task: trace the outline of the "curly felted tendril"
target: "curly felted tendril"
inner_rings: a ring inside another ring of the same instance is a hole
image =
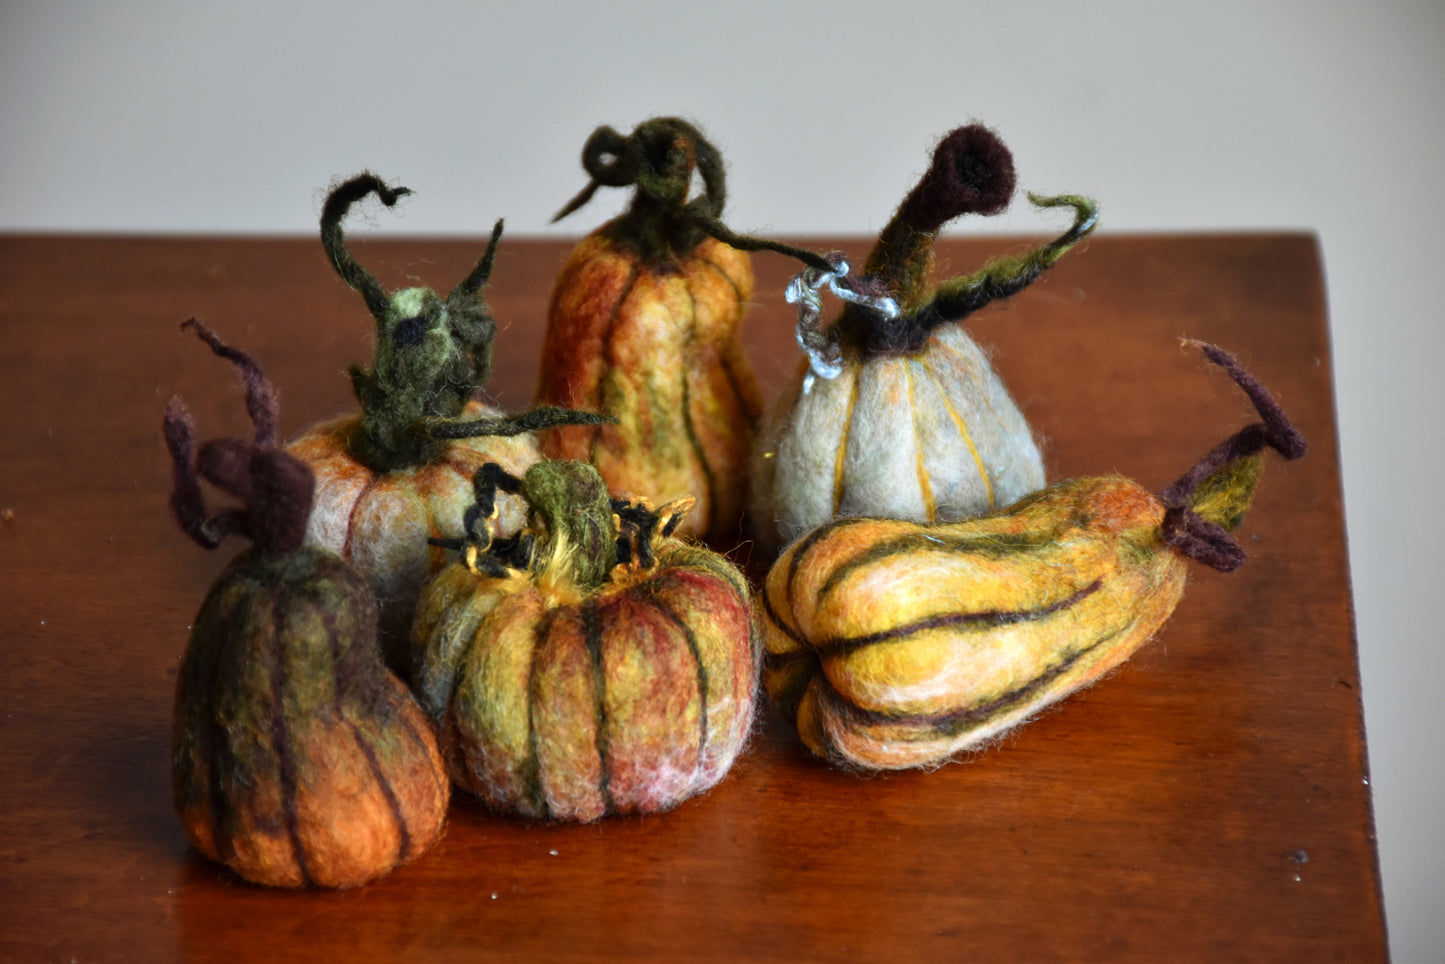
[[[1258,455],[1264,448],[1273,448],[1286,460],[1298,459],[1306,453],[1308,444],[1267,390],[1227,351],[1199,341],[1184,342],[1199,348],[1211,362],[1224,369],[1249,397],[1263,421],[1251,424],[1219,444],[1171,486],[1157,494],[1166,510],[1162,527],[1164,541],[1185,555],[1222,572],[1232,572],[1243,564],[1247,554],[1222,523],[1202,516],[1198,510],[1206,497],[1215,494],[1213,489],[1230,484],[1229,469],[1237,467],[1244,480],[1240,486],[1252,491],[1253,477],[1258,473]],[[1236,522],[1248,504],[1247,498],[1231,500],[1225,522]]]
[[[264,553],[281,556],[302,546],[314,491],[314,477],[309,467],[280,449],[277,428],[278,405],[275,390],[257,363],[246,353],[225,344],[212,330],[194,318],[182,323],[181,330],[193,329],[215,354],[233,363],[246,386],[248,411],[255,429],[253,440],[230,438],[208,441],[196,451],[194,421],[180,396],[172,397],[164,414],[163,432],[174,465],[174,486],[171,507],[183,530],[204,548],[216,548],[228,535],[239,534],[251,539]],[[208,515],[198,479],[202,478],[242,501],[243,506]]]
[[[726,182],[722,155],[695,126],[675,116],[647,120],[626,137],[608,125],[597,128],[584,144],[582,163],[592,180],[552,218],[554,223],[584,206],[601,186],[618,187],[635,186],[636,191],[626,216],[617,220],[608,230],[614,241],[631,247],[649,261],[672,260],[694,249],[707,236],[742,251],[771,251],[791,256],[818,270],[828,271],[827,261],[816,253],[774,241],[736,233],[720,221],[726,198]],[[694,173],[700,175],[704,191],[697,198],[687,200]]]
[[[376,355],[371,370],[352,365],[348,371],[364,414],[350,443],[354,455],[372,470],[387,471],[434,461],[445,448],[445,440],[465,437],[465,429],[451,428],[444,438],[433,433],[442,422],[459,419],[476,390],[490,375],[496,326],[480,293],[493,267],[504,221],[497,219],[488,246],[469,274],[442,300],[428,287],[407,288],[388,294],[377,281],[347,250],[341,224],[352,206],[373,193],[389,208],[412,191],[403,187],[391,188],[372,172],[363,172],[331,189],[321,216],[321,239],[332,265],[345,282],[360,294],[377,323]],[[476,434],[487,434],[488,426],[478,426]]]
[[[1073,207],[1075,222],[1057,238],[1028,253],[999,257],[972,274],[942,282],[932,293],[927,291],[937,233],[947,221],[966,213],[992,215],[1004,210],[1014,190],[1015,174],[1011,153],[994,132],[976,123],[951,131],[935,149],[930,167],[882,231],[861,275],[890,292],[900,310],[881,311],[867,301],[855,300],[839,317],[837,339],[851,337],[873,354],[917,353],[940,324],[959,321],[986,305],[1021,292],[1093,230],[1097,222],[1097,207],[1089,199],[1073,195],[1047,197],[1030,193],[1029,200],[1039,208]]]

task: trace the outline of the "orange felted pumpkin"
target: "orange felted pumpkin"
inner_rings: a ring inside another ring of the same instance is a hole
[[[1036,205],[1073,207],[1076,221],[1062,237],[1026,255],[999,259],[979,271],[928,290],[935,236],[946,222],[964,213],[995,214],[1006,206],[1014,188],[1013,158],[989,129],[972,124],[950,133],[936,149],[931,167],[885,227],[861,274],[852,276],[836,255],[834,272],[805,272],[788,291],[790,299],[801,301],[798,341],[810,356],[764,420],[752,467],[753,519],[760,543],[772,548],[836,517],[871,516],[943,522],[971,517],[1008,504],[1045,484],[1044,464],[1027,423],[985,354],[971,339],[961,323],[972,311],[1022,290],[1094,228],[1094,204],[1077,197],[1031,198]],[[833,324],[824,328],[817,288],[826,283],[849,301]]]
[[[177,680],[172,757],[173,799],[189,840],[199,851],[253,882],[278,887],[352,887],[374,880],[423,854],[441,835],[450,789],[426,715],[402,682],[384,667],[377,639],[377,610],[368,581],[332,552],[302,543],[315,482],[307,467],[278,448],[276,394],[256,363],[194,320],[188,323],[214,351],[234,364],[246,383],[254,439],[216,439],[196,448],[193,421],[178,396],[167,407],[164,427],[176,474],[171,504],[185,532],[205,548],[214,548],[231,533],[254,541],[220,575],[197,614]],[[241,500],[242,505],[208,515],[199,479],[203,478]]]
[[[518,480],[490,465],[477,475],[478,507],[469,538],[454,543],[465,555],[430,582],[418,607],[414,641],[422,653],[416,688],[435,725],[452,779],[500,811],[549,820],[590,821],[610,814],[667,811],[722,779],[747,740],[755,706],[760,655],[745,580],[725,558],[707,549],[669,537],[691,500],[653,511],[644,504],[611,500],[595,468],[577,461],[542,461]],[[491,541],[485,523],[496,489],[521,493],[533,507],[534,522],[515,539]]]
[[[373,192],[389,207],[410,191],[391,187],[367,172],[336,187],[327,198],[321,221],[321,240],[338,274],[363,297],[377,324],[376,357],[371,371],[352,366],[349,373],[362,411],[317,425],[292,442],[287,450],[310,466],[317,476],[316,504],[307,529],[307,542],[335,551],[371,579],[382,611],[382,636],[391,666],[406,677],[411,673],[403,655],[416,598],[427,577],[445,565],[445,554],[427,545],[428,537],[457,537],[472,496],[471,477],[486,462],[497,462],[513,472],[522,472],[540,456],[532,431],[552,425],[597,422],[595,415],[541,408],[510,418],[472,398],[490,374],[495,326],[480,292],[491,271],[502,222],[498,221],[487,249],[475,268],[443,301],[426,286],[387,292],[346,250],[340,224],[351,206]],[[525,520],[521,503],[506,498],[494,523],[501,534],[515,532]]]
[[[744,473],[762,403],[754,377],[741,345],[740,324],[755,283],[745,250],[773,250],[791,254],[820,269],[828,267],[818,255],[730,232],[719,220],[726,196],[722,156],[693,125],[674,117],[647,120],[627,138],[607,126],[596,130],[586,144],[582,161],[593,182],[557,216],[562,217],[584,204],[600,185],[636,187],[628,212],[593,232],[574,249],[560,272],[552,296],[536,401],[616,415],[617,424],[559,430],[541,441],[546,456],[592,462],[613,492],[667,500],[694,493],[698,509],[683,522],[681,532],[735,544],[745,501]],[[687,199],[695,172],[702,179],[703,195]]]

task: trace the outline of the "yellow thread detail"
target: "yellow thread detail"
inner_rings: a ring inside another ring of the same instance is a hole
[[[940,379],[924,361],[917,362],[925,373],[938,385],[940,397],[972,455],[988,498],[989,509],[996,508],[995,495],[985,466],[972,439],[965,422],[950,401]],[[985,394],[985,404],[987,404],[987,399]]]
[[[861,379],[863,374],[861,363],[849,358],[844,364],[851,369],[856,365],[857,369],[853,373],[845,416],[843,432],[836,455],[835,464],[833,503],[833,514],[837,515],[841,508],[845,485],[845,471],[847,447]]]
[[[907,383],[908,405],[912,418],[915,435],[916,455],[916,469],[927,521],[931,523],[937,521],[937,508],[932,486],[924,460],[922,433],[918,422],[913,373],[910,366],[905,365],[903,370]]]

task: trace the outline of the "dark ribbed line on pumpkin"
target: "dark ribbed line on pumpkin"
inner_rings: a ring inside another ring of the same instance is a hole
[[[440,799],[445,799],[448,787],[448,779],[444,772],[437,770],[432,754],[425,752],[427,745],[427,740],[412,722],[404,712],[398,712],[397,717],[399,724],[405,728],[411,742],[427,760],[428,768],[433,776]]]
[[[1040,608],[1031,610],[970,612],[942,614],[902,626],[862,636],[824,641],[813,648],[820,658],[850,654],[864,648],[886,642],[895,642],[920,632],[965,625],[976,626],[983,629],[1041,620],[1071,607],[1099,590],[1103,584],[1103,579],[1097,579],[1070,596]]]
[[[835,691],[824,675],[825,696],[836,710],[862,725],[900,725],[926,727],[931,731],[918,739],[940,736],[951,738],[1019,705],[1066,673],[1088,654],[1114,640],[1133,626],[1133,622],[1111,631],[1089,644],[1075,651],[1028,683],[980,706],[934,714],[906,714],[892,715],[855,706]]]
[[[836,515],[840,511],[846,491],[846,467],[848,446],[853,433],[853,421],[855,417],[860,386],[866,368],[860,363],[851,380],[842,434],[835,458],[833,493],[833,507],[832,514]]]
[[[285,611],[290,602],[290,591],[283,583],[274,586],[273,609],[273,634],[274,660],[271,672],[271,685],[273,705],[271,738],[277,757],[284,823],[292,844],[294,854],[304,887],[313,885],[299,834],[299,816],[297,807],[295,763],[292,758],[285,716],[285,700],[287,677],[285,670]]]
[[[956,555],[972,554],[995,559],[1056,548],[1058,531],[959,537],[935,530],[931,532],[912,532],[875,544],[836,566],[820,588],[818,594],[819,604],[856,570],[901,555],[929,552]]]
[[[234,771],[237,765],[225,728],[216,717],[215,694],[220,692],[222,668],[232,654],[230,649],[217,653],[205,653],[210,657],[205,665],[204,706],[206,710],[203,730],[209,752],[200,757],[209,767],[208,782],[210,788],[213,838],[221,860],[228,863],[236,858],[234,843],[236,812],[225,789],[225,773]],[[227,631],[223,637],[234,649],[236,633]],[[202,651],[211,649],[208,644]]]
[[[602,659],[602,630],[597,599],[587,601],[582,611],[586,645],[593,664],[594,674],[595,717],[597,726],[596,741],[600,770],[599,785],[605,812],[611,813],[617,811],[610,787],[610,741],[607,730],[609,722],[606,707],[606,679]]]
[[[528,755],[522,766],[522,774],[533,810],[544,820],[551,820],[550,806],[543,782],[535,721],[535,710],[539,697],[537,690],[537,663],[545,641],[549,634],[555,615],[549,615],[533,624],[532,633],[533,637],[526,684],[527,696]]]
[[[347,529],[341,550],[338,554],[344,558],[348,558],[352,544],[355,523],[357,515],[363,502],[374,488],[378,485],[381,479],[381,475],[372,475],[362,488],[348,513]]]
[[[795,545],[792,550],[785,586],[790,609],[792,609],[792,600],[795,594],[795,581],[805,556],[815,545],[837,529],[874,520],[863,517],[849,517],[824,524],[813,530]]]
[[[699,256],[695,252],[693,256],[695,260],[717,272],[729,285],[732,288],[735,300],[741,304],[743,296],[742,291],[735,280],[719,265],[714,261],[708,258]]]
[[[344,704],[345,692],[356,674],[354,658],[343,658],[334,610],[329,607],[320,607],[319,611],[331,645],[333,676],[333,712],[336,718],[347,724],[355,744],[365,757],[374,779],[390,807],[399,835],[399,845],[395,863],[399,863],[409,853],[411,844],[409,831],[401,804],[384,772],[373,748],[364,738],[357,724],[347,713]],[[354,657],[360,648],[354,642],[346,657]],[[346,665],[343,673],[343,660]]]
[[[660,597],[655,594],[649,594],[649,601],[682,632],[688,647],[696,662],[700,713],[697,769],[701,770],[704,763],[709,734],[708,710],[709,690],[709,678],[696,637],[688,625],[675,610]]]
[[[691,320],[684,345],[687,354],[681,374],[682,400],[682,413],[686,436],[703,471],[707,498],[707,518],[704,532],[716,532],[718,505],[717,492],[718,486],[713,467],[709,462],[696,429],[691,410],[691,382],[687,361],[691,358],[693,345],[696,339],[696,300],[689,286],[685,286],[692,309],[690,316]]]
[[[640,268],[637,260],[632,260],[629,267],[629,274],[609,315],[606,329],[601,338],[607,365],[613,369],[617,368],[617,362],[613,350],[613,339],[616,327],[624,306],[629,298],[638,278]],[[594,426],[591,430],[588,453],[588,461],[596,466],[596,450],[598,441],[602,433],[602,426]],[[600,410],[602,406],[602,386],[599,384],[592,389],[596,394],[592,407]]]
[[[779,616],[773,606],[765,584],[760,594],[763,605],[764,613],[770,624],[776,626],[786,637],[800,646],[803,650],[807,650],[807,642],[796,629],[784,622]],[[767,658],[772,659],[772,653]]]

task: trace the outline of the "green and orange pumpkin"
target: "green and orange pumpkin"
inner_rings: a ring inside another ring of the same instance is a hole
[[[446,765],[456,783],[501,812],[556,821],[592,821],[607,814],[663,812],[722,780],[748,738],[756,701],[761,652],[754,629],[747,585],[738,570],[717,553],[670,537],[689,500],[653,511],[644,504],[611,500],[596,469],[577,461],[542,461],[519,480],[489,469],[478,476],[479,512],[462,559],[442,571],[426,589],[419,605],[414,639],[420,655],[417,688],[438,732]],[[489,541],[485,522],[498,484],[523,496],[533,508],[533,522],[515,539]]]

